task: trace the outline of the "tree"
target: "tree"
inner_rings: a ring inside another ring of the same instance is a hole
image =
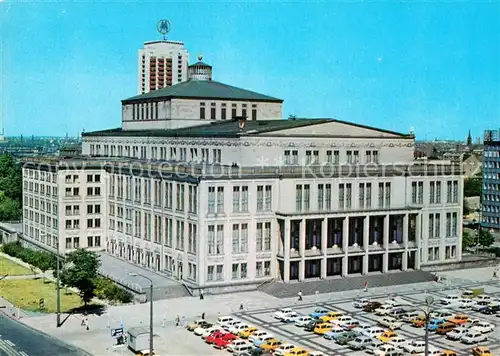
[[[477,196],[481,196],[482,190],[482,178],[480,177],[472,177],[464,180],[464,196],[467,197]]]
[[[45,274],[48,270],[53,269],[56,264],[56,260],[54,255],[45,253],[41,253],[38,257],[37,265],[40,270],[41,270],[43,274],[42,278],[45,280]]]
[[[488,247],[494,243],[494,238],[492,234],[488,231],[484,230],[480,230],[479,233],[479,238],[478,238],[480,246]]]
[[[64,270],[61,275],[61,281],[65,286],[77,288],[79,291],[79,295],[86,306],[92,299],[95,295],[95,282],[98,276],[98,271],[100,264],[98,255],[94,252],[83,249],[78,249],[67,255],[66,261],[70,266]]]
[[[462,238],[462,249],[464,250],[475,245],[476,244],[475,241],[474,237],[467,231],[463,231]]]
[[[464,196],[463,203],[463,215],[465,216],[470,214],[471,212],[471,210],[467,201]]]

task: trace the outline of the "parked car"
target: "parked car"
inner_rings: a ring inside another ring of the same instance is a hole
[[[352,303],[353,307],[361,309],[362,308],[364,308],[364,306],[371,302],[369,299],[361,298],[359,299],[355,299]]]
[[[212,328],[206,329],[205,329],[201,335],[201,338],[204,340],[210,335],[215,332],[222,331],[223,331],[222,327],[218,326],[213,326]]]
[[[394,308],[392,305],[384,304],[386,305],[381,305],[379,308],[375,309],[375,314],[380,316],[382,315],[386,315],[391,312]]]
[[[386,331],[376,337],[376,338],[384,343],[388,343],[389,342],[394,338],[398,336],[394,331]]]
[[[448,319],[453,317],[454,315],[454,313],[447,309],[438,309],[440,310],[436,310],[430,313],[430,317],[432,318],[439,319]]]
[[[458,326],[457,324],[450,322],[445,322],[437,327],[436,332],[436,333],[440,335],[444,335],[451,331]]]
[[[279,348],[275,350],[274,355],[277,356],[284,356],[294,349],[296,348],[296,346],[292,344],[282,344]]]
[[[239,336],[244,339],[248,339],[248,337],[258,330],[256,327],[251,326],[244,330],[239,333]]]
[[[232,352],[234,351],[237,346],[244,345],[248,345],[251,347],[252,347],[251,343],[250,343],[246,340],[241,339],[237,339],[235,340],[234,340],[227,345],[227,351]]]
[[[370,337],[366,336],[358,336],[357,338],[351,341],[347,344],[350,349],[355,350],[364,350],[372,341],[372,339]]]
[[[384,343],[378,339],[374,338],[376,339],[372,339],[370,343],[366,346],[365,351],[366,353],[371,354],[372,354],[381,347]]]
[[[228,333],[220,337],[214,339],[212,344],[214,348],[219,349],[225,349],[231,342],[237,338],[236,336],[230,333]]]
[[[397,348],[401,348],[409,342],[406,338],[399,336],[393,338],[387,343]]]
[[[432,319],[428,321],[427,327],[429,331],[436,331],[437,328],[445,323],[445,320],[441,319]]]
[[[381,303],[376,301],[371,301],[373,302],[370,302],[363,307],[363,310],[366,312],[373,312],[377,309],[382,305]]]
[[[241,324],[237,324],[232,327],[229,328],[228,331],[236,335],[239,335],[240,332],[245,330],[249,328],[249,325],[244,323],[239,323]]]
[[[468,330],[467,328],[462,327],[459,327],[455,328],[446,334],[446,338],[452,340],[457,341],[467,334]]]
[[[414,319],[420,316],[421,316],[422,312],[418,311],[408,311],[403,314],[402,314],[400,319],[405,322],[410,322]]]
[[[208,344],[213,344],[216,339],[223,337],[226,335],[229,335],[226,337],[232,338],[231,334],[226,332],[227,331],[216,331],[205,338],[205,342]]]
[[[484,334],[485,333],[487,333],[491,332],[495,329],[495,325],[492,324],[487,322],[478,322],[470,329],[472,330],[476,330]]]
[[[276,339],[272,339],[268,340],[264,343],[259,345],[259,348],[266,351],[273,352],[282,345],[282,342]]]
[[[351,330],[359,335],[360,335],[364,332],[363,331],[372,327],[374,326],[366,323],[361,323],[356,327]]]
[[[303,327],[307,325],[312,319],[310,316],[299,316],[299,317],[295,319],[294,325],[298,327]]]
[[[475,303],[475,301],[471,299],[463,298],[459,301],[459,307],[462,308],[466,309],[472,307]]]
[[[403,324],[404,323],[392,317],[386,316],[378,320],[378,324],[384,327],[386,327],[392,330],[395,330],[401,328]]]
[[[379,327],[372,327],[363,331],[363,335],[373,338],[378,336],[384,333],[384,329],[383,329]]]
[[[301,316],[296,312],[292,312],[287,315],[279,319],[283,322],[286,323],[294,323],[297,318]]]
[[[320,320],[318,319],[314,319],[312,320],[304,326],[304,330],[312,332],[316,327],[318,325],[324,323]]]
[[[425,351],[425,342],[423,341],[417,340],[415,340],[411,341],[402,347],[402,349],[406,352],[411,354],[420,353]]]
[[[334,339],[337,336],[341,334],[346,333],[346,330],[339,326],[333,326],[329,331],[323,334],[323,338],[330,340]]]
[[[480,346],[473,348],[472,351],[473,356],[493,356],[491,352],[488,347],[483,346]]]
[[[219,317],[217,320],[217,324],[222,326],[223,327],[229,322],[236,320],[236,319],[230,316],[222,316],[224,317]]]
[[[470,308],[474,311],[478,311],[479,312],[483,309],[487,308],[489,303],[489,301],[484,301],[485,300],[481,301],[476,301],[476,303]]]
[[[351,319],[343,322],[339,324],[341,327],[347,330],[351,330],[359,326],[359,321]]]
[[[210,327],[213,325],[204,320],[205,319],[201,319],[196,321],[195,321],[187,325],[186,329],[189,331],[193,331],[197,328],[201,326],[208,325],[209,323]]]
[[[319,319],[321,317],[326,315],[329,311],[330,310],[320,307],[318,307],[314,309],[314,311],[310,314],[311,318],[315,319]]]
[[[473,330],[468,330],[466,334],[460,339],[461,342],[467,344],[476,344],[480,342],[483,342],[487,340],[487,336],[480,332],[481,331]]]
[[[276,319],[281,319],[284,317],[285,317],[294,312],[291,308],[284,308],[277,311],[273,314],[273,317]]]
[[[248,340],[252,342],[256,341],[257,340],[267,336],[271,336],[270,334],[265,331],[261,330],[257,331],[256,331],[250,335],[249,334]]]
[[[260,345],[265,343],[274,338],[272,335],[268,334],[267,334],[258,338],[253,341],[254,346],[259,347],[260,347]]]
[[[385,356],[394,355],[394,356],[403,354],[401,350],[398,350],[394,347],[390,345],[386,344],[385,344],[383,345],[382,345],[376,350],[372,353],[376,356]]]
[[[455,305],[459,305],[461,300],[460,296],[456,295],[447,295],[447,296],[441,299],[440,302],[441,304],[450,306]]]
[[[491,305],[485,306],[487,307],[483,309],[482,308],[480,312],[484,314],[489,315],[497,314],[500,310],[500,305],[496,304],[495,305],[489,304]]]
[[[466,323],[469,319],[470,318],[466,315],[462,314],[457,314],[452,318],[448,319],[448,321],[454,324],[458,325],[462,325]]]
[[[206,322],[208,323],[205,323],[198,325],[198,327],[193,330],[195,335],[200,336],[207,330],[212,328],[214,324]]]
[[[337,344],[342,345],[347,345],[350,341],[355,340],[358,336],[358,334],[352,331],[346,331],[348,332],[341,333],[337,335],[334,336],[334,340]]]
[[[344,313],[340,311],[330,311],[325,315],[320,317],[320,320],[323,320],[324,322],[328,322],[339,318],[345,315],[344,314]]]

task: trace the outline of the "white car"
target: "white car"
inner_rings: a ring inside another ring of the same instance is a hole
[[[261,340],[267,337],[272,337],[272,335],[263,330],[259,330],[250,335],[248,338],[249,341],[254,342],[259,339],[261,339]]]
[[[325,356],[325,354],[323,352],[319,351],[311,351],[310,353],[309,351],[309,356]]]
[[[352,303],[353,307],[358,308],[358,309],[363,308],[366,304],[370,303],[370,300],[368,299],[362,298],[360,299],[355,299]]]
[[[378,320],[378,324],[384,327],[386,327],[392,330],[395,330],[400,328],[403,326],[403,322],[397,320],[397,319],[387,316],[385,316]]]
[[[425,351],[421,353],[417,353],[416,356],[434,356],[439,356],[442,354],[440,349],[437,348],[431,345],[429,345],[429,347],[428,354],[426,355],[425,352]],[[414,356],[413,354],[412,356]]]
[[[363,334],[363,331],[369,329],[373,327],[374,326],[366,323],[361,323],[355,328],[351,330],[353,331],[360,335]]]
[[[430,317],[436,319],[441,319],[446,320],[454,317],[455,314],[450,311],[446,309],[439,309],[441,310],[436,310],[430,313]]]
[[[280,320],[285,317],[294,312],[291,308],[284,308],[277,311],[273,314],[273,317],[276,319],[280,319]]]
[[[446,338],[452,340],[458,341],[459,340],[464,336],[466,335],[469,330],[467,328],[463,327],[459,327],[452,329],[450,332],[446,333]]]
[[[460,296],[456,295],[447,295],[446,297],[441,299],[440,302],[441,304],[450,306],[453,305],[458,305],[461,299]]]
[[[487,322],[478,322],[471,327],[471,330],[476,330],[484,334],[484,333],[488,333],[493,331],[495,329],[495,325],[492,324]]]
[[[240,323],[232,327],[230,327],[228,331],[235,335],[238,335],[240,332],[245,330],[250,327],[248,324],[242,323]]]
[[[464,309],[471,308],[474,304],[475,306],[475,301],[471,299],[464,298],[459,301],[459,307]]]
[[[201,336],[202,339],[206,339],[209,335],[215,332],[223,330],[224,329],[220,326],[216,326],[208,329],[204,329],[200,336]],[[196,333],[196,328],[195,331]]]
[[[298,327],[303,327],[305,326],[313,319],[309,316],[299,316],[299,317],[295,319],[294,325]]]
[[[345,315],[344,315],[330,321],[330,323],[337,325],[339,325],[346,322],[351,321],[353,320],[351,316]]]
[[[228,331],[233,328],[240,324],[243,324],[243,322],[239,320],[235,319],[231,321],[228,321],[225,325],[221,326],[224,327],[222,328]]]
[[[493,298],[492,297],[488,295],[482,294],[483,295],[478,295],[475,299],[475,300],[480,301],[486,301],[490,302]]]
[[[407,307],[411,305],[411,303],[410,303],[405,300],[401,298],[390,298],[392,299],[388,299],[384,304],[391,305],[394,307]]]
[[[283,356],[288,353],[295,348],[296,348],[296,346],[292,344],[281,344],[279,348],[275,350],[274,355],[277,356]]]
[[[385,345],[382,345],[377,349],[373,351],[373,355],[378,356],[385,356],[393,354],[397,351],[395,347],[387,344],[383,344]]]
[[[287,323],[291,323],[295,322],[296,319],[301,316],[301,315],[294,311],[285,316],[280,319],[283,322]]]
[[[484,300],[482,301],[476,301],[475,304],[472,305],[471,308],[474,311],[481,311],[479,310],[483,309],[489,305],[491,303],[488,301],[484,301]]]
[[[375,309],[375,315],[379,315],[379,316],[388,314],[394,307],[394,306],[387,304],[380,306],[379,308]]]
[[[384,333],[385,331],[385,330],[379,327],[372,327],[370,328],[366,329],[361,333],[365,336],[370,337],[376,337]]]
[[[230,343],[228,345],[226,349],[228,350],[226,351],[233,352],[235,348],[236,347],[242,345],[251,345],[247,340],[237,339],[235,340],[234,340]]]
[[[461,325],[461,326],[467,329],[469,329],[473,327],[479,323],[481,321],[477,319],[470,319],[465,323]]]
[[[422,341],[414,340],[410,342],[402,347],[403,350],[408,353],[413,354],[418,353],[425,352],[425,341]]]
[[[463,343],[468,344],[475,344],[481,342],[483,342],[487,340],[487,336],[478,331],[474,330],[470,330],[459,340]]]
[[[400,319],[405,322],[410,322],[421,315],[422,315],[422,312],[418,311],[410,311],[403,314]]]
[[[221,327],[219,326],[214,326],[216,327],[204,328],[198,327],[194,329],[193,333],[198,336],[201,336],[210,330],[209,335],[211,332],[218,331],[217,329],[221,329]]]
[[[408,340],[403,337],[399,336],[393,338],[387,343],[397,348],[401,348],[408,343]]]
[[[222,326],[223,327],[229,322],[236,320],[236,319],[230,316],[222,316],[224,317],[219,317],[217,320],[217,324]]]

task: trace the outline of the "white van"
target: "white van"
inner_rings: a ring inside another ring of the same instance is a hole
[[[235,320],[233,317],[229,316],[222,316],[224,317],[219,317],[217,320],[217,324],[224,326],[228,323]]]

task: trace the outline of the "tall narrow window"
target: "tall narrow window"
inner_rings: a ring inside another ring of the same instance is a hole
[[[242,104],[242,117],[246,118],[247,116],[247,104]]]
[[[221,105],[221,120],[226,120],[226,104],[224,103],[222,104]]]
[[[216,119],[216,103],[211,103],[211,119],[214,120]]]
[[[231,118],[234,119],[237,115],[237,104],[232,104]]]
[[[254,104],[252,106],[252,120],[257,120],[257,106],[258,105]]]
[[[205,103],[200,103],[200,119],[205,119]]]

